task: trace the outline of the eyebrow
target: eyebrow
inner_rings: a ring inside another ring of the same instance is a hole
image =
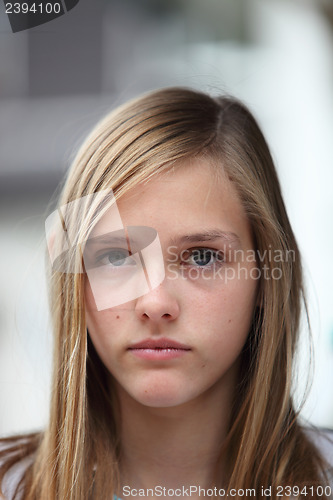
[[[102,236],[97,236],[87,240],[85,245],[90,247],[90,246],[103,244],[107,245],[114,244],[126,244],[127,246],[127,241],[125,236],[123,237],[116,237],[104,235],[100,235]]]
[[[227,231],[223,231],[219,229],[207,229],[199,232],[194,233],[190,234],[186,234],[179,236],[175,236],[171,237],[171,243],[178,246],[184,244],[204,242],[219,240],[221,239],[226,241],[228,243],[240,243],[240,238],[236,233]],[[87,240],[86,245],[90,248],[91,246],[98,245],[122,244],[127,246],[127,241],[125,236],[121,237],[117,237],[109,235],[101,235]]]
[[[113,236],[112,233],[103,234],[103,235],[93,237],[87,240],[85,248],[88,252],[95,247],[99,248],[108,247],[117,247],[117,245],[123,249],[127,249],[131,253],[133,253],[143,249],[153,241],[148,238],[138,238],[130,236],[126,237],[127,233],[122,236]]]
[[[195,233],[182,235],[182,236],[175,237],[171,237],[172,243],[180,245],[181,244],[191,243],[198,242],[206,242],[221,239],[225,240],[229,243],[236,242],[240,243],[240,238],[236,233],[227,231],[223,231],[219,229],[208,229]]]

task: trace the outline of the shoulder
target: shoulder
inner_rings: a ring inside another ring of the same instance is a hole
[[[322,457],[325,461],[327,465],[327,473],[333,487],[333,429],[321,429],[314,427],[308,427],[304,429],[305,434],[316,447]]]
[[[308,427],[304,429],[305,433],[307,436],[313,443],[317,448],[323,457],[328,463],[333,468],[333,429],[321,429],[314,427]]]
[[[26,443],[22,440],[18,440],[0,439],[0,480],[1,492],[6,500],[18,500],[22,498],[22,493],[14,496],[18,487],[21,486],[20,484],[28,468],[32,463],[33,460],[31,455],[27,456],[22,456],[22,450]]]

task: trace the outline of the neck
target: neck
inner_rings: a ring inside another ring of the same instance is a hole
[[[132,489],[142,489],[152,488],[157,485],[168,488],[180,488],[198,485],[202,488],[211,488],[214,484],[214,473],[223,442],[226,436],[230,418],[231,399],[232,391],[224,386],[223,391],[212,388],[195,400],[186,403],[175,407],[160,408],[144,406],[135,400],[118,386],[118,391],[121,413],[121,441],[122,445],[121,472],[122,486],[127,485]]]

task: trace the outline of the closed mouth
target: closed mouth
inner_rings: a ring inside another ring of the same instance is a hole
[[[181,350],[188,351],[192,349],[189,346],[170,339],[165,338],[157,339],[152,339],[150,338],[134,344],[128,347],[129,350],[157,350],[170,350],[168,351],[177,350]]]

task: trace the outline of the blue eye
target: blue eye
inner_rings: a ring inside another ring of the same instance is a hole
[[[136,265],[136,262],[128,251],[129,250],[117,249],[110,249],[97,258],[98,265],[110,265],[114,267],[118,267],[127,266],[131,265],[132,266]]]
[[[187,255],[185,259],[185,263],[189,265],[194,265],[198,267],[207,267],[212,266],[216,264],[220,264],[224,262],[224,257],[221,251],[216,250],[204,247],[200,248],[194,248],[187,251]]]

